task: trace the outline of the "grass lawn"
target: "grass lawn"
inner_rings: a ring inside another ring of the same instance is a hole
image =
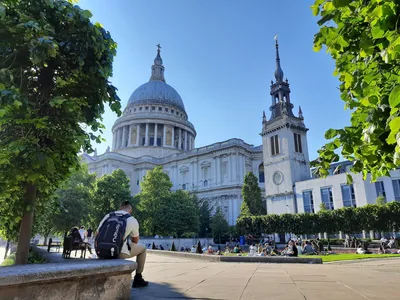
[[[359,259],[376,258],[382,258],[399,257],[400,259],[400,254],[354,254],[350,253],[352,254],[341,254],[321,255],[313,255],[308,257],[317,257],[322,258],[323,262],[341,261],[346,260],[355,260]]]
[[[348,254],[337,254],[323,255],[319,255],[299,256],[301,257],[318,258],[322,258],[323,262],[343,261],[344,260],[354,260],[372,258],[382,258],[399,257],[400,259],[400,254],[355,254],[352,253]],[[234,253],[230,253],[228,254],[224,253],[223,255],[226,256],[237,256],[239,255]],[[243,253],[239,256],[248,256],[248,253]]]

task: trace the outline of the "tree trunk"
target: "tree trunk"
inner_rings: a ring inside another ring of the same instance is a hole
[[[37,187],[29,182],[26,186],[26,190],[24,208],[23,216],[21,222],[19,235],[18,242],[18,246],[16,256],[16,265],[23,264],[28,264],[28,259],[31,235],[33,222],[34,212],[34,208],[36,200],[37,192]]]
[[[48,234],[47,234],[45,235],[44,236],[44,243],[43,243],[46,247],[47,244]]]
[[[5,252],[4,259],[8,258],[7,257],[7,254],[9,250],[10,246],[10,242],[8,239],[7,242]]]

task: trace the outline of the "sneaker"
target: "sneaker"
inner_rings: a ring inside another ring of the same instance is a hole
[[[139,275],[135,275],[132,285],[132,288],[137,288],[144,287],[148,285],[148,282],[144,280],[141,274],[137,274]]]

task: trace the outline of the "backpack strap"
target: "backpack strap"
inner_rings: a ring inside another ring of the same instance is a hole
[[[128,237],[129,239],[130,235],[128,235],[125,240],[126,242],[126,246],[127,244],[128,251],[131,251],[131,247],[128,241]],[[123,214],[122,217],[127,220],[130,216],[131,218],[131,215],[129,214]]]

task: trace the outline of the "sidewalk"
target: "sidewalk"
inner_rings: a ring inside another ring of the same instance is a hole
[[[233,299],[306,300],[363,300],[367,299],[372,300],[398,300],[400,293],[400,259],[396,259],[364,262],[359,261],[355,264],[335,264],[315,265],[242,263],[204,262],[181,258],[163,256],[149,253],[144,273],[145,279],[150,282],[148,287],[140,289],[132,289],[131,299],[137,300],[168,299]]]

